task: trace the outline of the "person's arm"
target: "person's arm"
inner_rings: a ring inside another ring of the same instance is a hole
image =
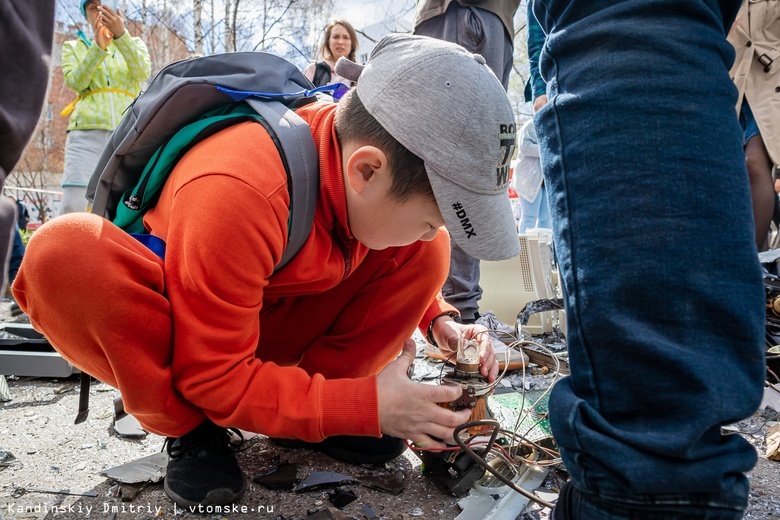
[[[414,341],[410,339],[404,343],[402,354],[385,368],[377,377],[378,410],[381,432],[398,438],[411,440],[416,446],[427,449],[446,448],[446,444],[435,439],[442,439],[454,445],[452,434],[455,427],[468,421],[470,414],[469,409],[452,412],[437,404],[455,401],[463,393],[460,387],[449,385],[430,385],[413,382],[407,376],[408,370],[414,361],[416,352]]]
[[[62,70],[65,84],[77,92],[83,92],[88,88],[95,74],[100,66],[109,54],[94,43],[90,45],[86,52],[80,60],[77,49],[81,46],[87,46],[82,40],[64,42],[62,49]]]
[[[47,90],[54,23],[55,2],[49,0],[33,3],[26,0],[0,1],[0,32],[3,36],[4,50],[0,55],[0,129],[0,185],[19,159],[38,122]],[[7,241],[7,237],[0,237],[0,243]]]
[[[521,127],[519,140],[518,153],[523,156],[538,158],[540,157],[537,137],[533,124],[533,120],[529,120]]]
[[[114,12],[110,8],[100,5],[99,9],[101,21],[109,30],[113,36],[113,41],[123,56],[127,64],[131,77],[139,82],[144,81],[148,78],[151,72],[150,56],[147,48],[144,42],[138,37],[132,37],[126,29],[120,11]]]
[[[546,103],[546,84],[541,75],[539,69],[539,59],[546,37],[534,15],[532,9],[532,2],[528,2],[527,15],[527,39],[529,70],[531,78],[532,99],[534,102],[534,111],[538,110],[537,105],[537,100],[543,97],[543,103],[540,99],[540,106]]]
[[[130,75],[135,79],[139,81],[145,81],[151,75],[151,65],[149,52],[144,42],[139,37],[131,37],[126,30],[123,36],[114,40],[115,44],[124,57],[129,69]]]
[[[540,156],[538,146],[537,144],[524,143],[519,145],[518,152],[520,156],[539,158]]]

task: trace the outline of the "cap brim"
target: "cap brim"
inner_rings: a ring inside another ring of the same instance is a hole
[[[492,194],[479,194],[461,187],[446,179],[426,165],[429,179],[440,210],[451,238],[469,255],[481,260],[494,261],[504,260],[519,255],[521,251],[516,222],[506,190]]]

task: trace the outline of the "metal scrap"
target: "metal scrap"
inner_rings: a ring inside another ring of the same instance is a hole
[[[780,422],[770,427],[767,432],[766,442],[767,446],[766,451],[766,457],[770,460],[780,461]]]
[[[462,511],[455,520],[498,520],[517,517],[530,500],[523,495],[515,491],[492,475],[488,473],[475,483],[467,496],[457,502]],[[513,483],[530,493],[541,485],[549,470],[545,468],[533,466],[526,466],[512,477],[510,472],[511,470],[502,459],[493,459],[490,464],[505,477],[510,478]]]
[[[7,402],[13,400],[12,395],[6,381],[5,375],[0,374],[0,402]]]
[[[126,413],[121,395],[117,395],[114,399],[114,428],[118,435],[128,437],[142,437],[147,435],[147,433],[136,418],[131,415]]]
[[[254,482],[262,485],[269,489],[276,490],[291,490],[297,480],[297,473],[298,465],[294,463],[280,463],[280,456],[276,456],[274,469],[253,478]]]
[[[403,492],[405,488],[402,477],[397,474],[385,475],[356,474],[355,477],[360,484],[368,488],[386,492],[397,495]]]
[[[161,482],[165,476],[168,460],[168,454],[165,452],[160,452],[137,460],[132,462],[111,468],[104,471],[100,474],[107,477],[122,483],[131,484],[135,484],[143,482]]]
[[[119,492],[122,502],[129,502],[135,499],[138,494],[145,488],[148,486],[149,482],[144,482],[139,484],[132,484],[120,483],[119,486],[120,491]]]
[[[21,464],[16,458],[10,451],[4,451],[0,450],[0,471],[1,471],[9,467],[12,467]]]
[[[18,498],[27,493],[33,492],[42,493],[57,494],[88,497],[97,497],[98,495],[96,492],[88,491],[81,492],[77,491],[72,491],[68,489],[61,489],[61,490],[50,488],[26,487],[18,487],[13,489],[11,496],[14,498]]]
[[[298,485],[295,489],[296,494],[297,493],[319,489],[325,487],[336,486],[344,484],[354,483],[355,479],[347,475],[333,472],[324,472],[314,471],[301,482]]]
[[[570,374],[569,364],[563,359],[556,356],[558,360],[557,366],[554,358],[546,353],[535,350],[531,347],[526,347],[523,351],[529,358],[531,362],[554,369],[558,368],[559,373],[562,375],[566,375]]]
[[[531,315],[541,312],[564,309],[563,300],[559,298],[553,299],[543,299],[532,301],[526,304],[517,316],[517,320],[518,326],[523,326],[527,325]],[[516,330],[515,336],[520,336],[519,330]]]
[[[335,488],[334,492],[329,492],[328,495],[330,502],[339,509],[343,508],[357,499],[357,495],[352,491],[339,488]]]
[[[363,515],[365,516],[366,520],[376,520],[379,518],[378,517],[374,511],[368,506],[364,504],[363,505]]]

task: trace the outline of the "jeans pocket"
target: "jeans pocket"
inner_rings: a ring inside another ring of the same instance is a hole
[[[478,10],[471,6],[466,12],[464,36],[460,44],[470,51],[477,53],[484,43],[485,37],[485,33],[481,17]]]

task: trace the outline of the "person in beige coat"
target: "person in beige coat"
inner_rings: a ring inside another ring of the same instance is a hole
[[[780,0],[744,0],[737,18],[728,35],[728,40],[735,47],[736,55],[730,74],[739,92],[736,109],[745,132],[744,141],[746,164],[749,176],[756,232],[756,244],[759,251],[766,249],[767,237],[774,210],[776,197],[772,182],[772,168],[780,166]]]

